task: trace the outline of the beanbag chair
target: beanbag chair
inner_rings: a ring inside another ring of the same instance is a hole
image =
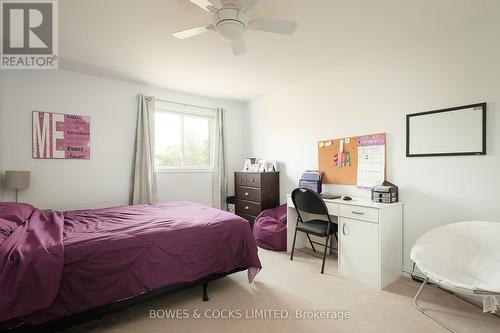
[[[258,246],[265,249],[276,251],[286,251],[287,247],[287,204],[275,208],[266,210],[259,215],[254,222],[253,231],[254,238]]]

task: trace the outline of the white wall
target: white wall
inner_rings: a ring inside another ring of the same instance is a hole
[[[164,99],[210,107],[224,107],[227,111],[228,135],[228,151],[230,172],[240,168],[245,155],[242,149],[245,145],[245,138],[241,130],[244,119],[242,115],[245,106],[235,102],[211,99],[162,90],[130,83],[100,78],[63,71],[10,71],[5,73],[3,106],[5,111],[3,120],[5,140],[2,140],[3,154],[6,169],[17,169],[30,170],[32,174],[32,183],[30,188],[20,194],[20,199],[42,208],[65,209],[75,209],[127,204],[129,199],[132,161],[136,119],[136,95],[141,92]],[[91,159],[86,161],[78,160],[35,160],[31,158],[31,113],[36,110],[85,115],[91,116]],[[164,201],[188,199],[211,205],[211,175],[207,173],[203,174],[172,174],[159,174],[159,199]],[[5,196],[5,200],[13,200],[13,192],[8,192]]]
[[[449,38],[436,38],[428,35],[425,42],[414,43],[410,41],[401,47],[375,49],[369,54],[362,54],[346,63],[307,80],[257,99],[250,104],[249,122],[253,133],[251,142],[252,156],[281,161],[281,200],[296,186],[301,173],[307,168],[317,168],[317,140],[337,138],[381,132],[388,132],[388,150],[387,154],[388,180],[400,186],[401,200],[405,202],[404,215],[404,256],[406,269],[410,266],[409,252],[413,243],[421,234],[439,225],[462,220],[490,220],[500,222],[500,115],[500,44],[498,40],[499,20],[491,17],[475,25],[465,26],[454,32],[446,32]],[[405,158],[405,114],[462,105],[488,101],[488,156],[470,157]],[[367,196],[368,192],[351,187],[333,187],[327,191]]]
[[[158,183],[164,186],[159,186],[158,193],[158,199],[163,202],[174,201],[190,201],[212,206],[212,173],[194,172],[176,172],[174,173],[158,173]],[[229,190],[234,192],[234,186]]]

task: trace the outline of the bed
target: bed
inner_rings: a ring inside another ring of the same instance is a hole
[[[103,209],[45,213],[27,204],[0,203],[0,318],[3,328],[18,325],[34,326],[120,302],[166,288],[170,290],[202,281],[205,285],[211,278],[220,277],[236,271],[247,270],[250,284],[261,267],[250,226],[247,221],[235,215],[201,205],[185,202],[161,204],[117,207]]]

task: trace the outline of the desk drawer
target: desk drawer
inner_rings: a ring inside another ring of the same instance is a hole
[[[261,211],[261,205],[258,203],[253,202],[244,200],[237,199],[236,204],[236,213],[241,214],[253,216],[257,216]]]
[[[261,194],[260,189],[254,188],[236,186],[236,198],[239,199],[248,200],[253,201],[260,202],[260,196],[261,198],[260,192]]]
[[[378,213],[378,209],[374,208],[356,206],[346,205],[339,205],[339,216],[349,218],[376,223],[378,223],[378,219],[379,215]]]

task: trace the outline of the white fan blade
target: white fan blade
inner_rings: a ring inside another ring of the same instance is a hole
[[[179,39],[185,39],[199,35],[204,33],[210,30],[214,30],[214,26],[212,25],[206,25],[198,27],[197,27],[177,32],[171,35]]]
[[[236,56],[244,54],[247,52],[247,49],[245,44],[243,40],[236,42],[231,44],[233,52],[234,55]]]
[[[298,25],[297,22],[288,21],[270,20],[265,20],[255,19],[250,24],[250,28],[256,30],[264,31],[269,32],[290,35],[294,33]]]
[[[211,0],[189,0],[193,3],[197,5],[203,9],[209,12],[212,12],[212,9],[215,9],[215,6]]]
[[[259,0],[240,0],[240,9],[246,12],[250,10],[255,6],[258,1]]]

